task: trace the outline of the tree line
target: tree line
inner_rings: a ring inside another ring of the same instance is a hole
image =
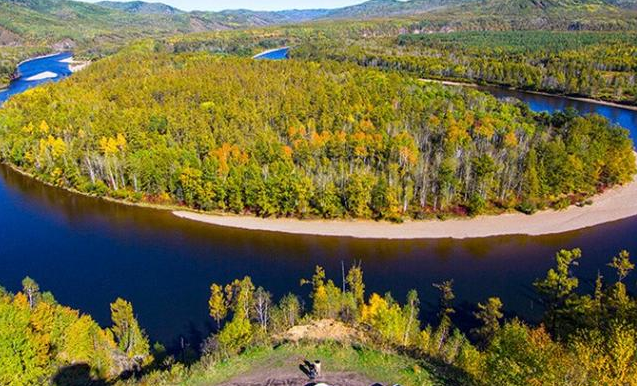
[[[58,304],[50,293],[42,292],[32,279],[25,278],[21,292],[12,295],[3,289],[0,298],[0,383],[14,385],[46,384],[58,370],[70,365],[88,365],[92,379],[112,380],[119,385],[158,385],[185,382],[192,376],[252,348],[272,346],[289,328],[319,320],[336,320],[359,332],[364,345],[387,352],[401,352],[424,363],[437,363],[455,371],[454,378],[468,385],[519,385],[540,384],[563,385],[631,385],[637,382],[637,329],[636,320],[637,300],[632,294],[627,279],[635,268],[627,251],[622,251],[607,263],[616,275],[611,281],[598,274],[591,293],[580,287],[580,281],[574,272],[582,255],[581,249],[560,250],[555,256],[554,267],[532,284],[544,311],[541,324],[534,327],[517,318],[505,318],[501,300],[494,296],[475,306],[476,327],[469,331],[460,331],[454,324],[456,310],[452,279],[434,285],[439,291],[436,322],[426,326],[421,320],[420,299],[416,291],[410,291],[403,302],[389,294],[367,293],[361,265],[354,265],[343,275],[342,283],[329,279],[324,269],[317,266],[312,277],[300,281],[301,285],[310,287],[309,308],[297,295],[289,294],[276,301],[270,292],[258,286],[248,276],[225,284],[211,283],[208,308],[217,328],[200,346],[201,361],[191,366],[178,362],[157,344],[151,350],[145,334],[135,319],[131,304],[120,298],[111,305],[113,327],[104,330],[89,316]],[[56,378],[62,385],[73,380]]]
[[[345,217],[399,220],[410,218],[499,212],[515,208],[527,212],[546,207],[565,207],[614,185],[630,181],[636,169],[629,133],[598,116],[580,117],[573,111],[537,115],[522,104],[503,103],[488,95],[472,90],[454,90],[438,85],[421,83],[409,77],[344,63],[293,61],[276,63],[198,53],[169,54],[149,43],[135,46],[122,53],[98,62],[90,69],[60,83],[33,89],[10,100],[0,113],[0,157],[49,183],[96,195],[131,200],[260,215],[337,218]]]
[[[517,318],[505,319],[501,300],[496,297],[488,298],[474,309],[478,326],[465,334],[453,325],[455,309],[452,280],[433,285],[439,290],[437,321],[435,325],[424,325],[420,320],[420,300],[416,291],[410,291],[404,301],[396,300],[390,293],[366,295],[361,266],[353,266],[344,277],[342,286],[327,278],[323,268],[317,267],[312,278],[300,282],[311,286],[311,308],[304,315],[299,298],[289,294],[276,305],[267,291],[254,286],[249,277],[235,281],[225,287],[215,284],[211,285],[210,314],[217,322],[225,320],[219,333],[212,335],[203,345],[209,355],[225,356],[234,355],[252,344],[263,344],[264,336],[274,336],[298,323],[321,319],[335,319],[364,330],[377,347],[387,350],[408,350],[413,356],[454,366],[463,371],[466,377],[464,384],[487,385],[631,385],[637,383],[637,326],[635,322],[636,298],[630,294],[626,279],[635,268],[627,251],[622,251],[608,262],[608,266],[614,270],[616,277],[608,281],[598,273],[592,294],[583,290],[574,270],[582,256],[581,249],[560,250],[555,256],[555,266],[532,284],[545,311],[540,326],[532,326]]]

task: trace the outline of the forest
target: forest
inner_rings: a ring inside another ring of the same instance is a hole
[[[330,47],[319,56],[337,60],[352,60],[362,65],[405,71],[423,78],[448,79],[497,85],[519,89],[587,97],[637,105],[637,36],[629,34],[568,32],[516,32],[464,32],[444,34],[407,34],[399,36],[397,40],[379,48],[346,49],[350,52],[340,52]],[[317,55],[310,52],[309,57]]]
[[[402,366],[385,376],[401,379],[404,385],[433,384],[432,377],[437,377],[440,384],[485,385],[632,385],[637,383],[637,328],[635,324],[637,304],[629,278],[635,267],[627,251],[622,251],[607,263],[617,275],[609,280],[599,275],[589,292],[574,273],[583,253],[580,249],[560,250],[555,256],[553,268],[532,284],[544,311],[542,322],[536,327],[514,317],[505,317],[504,306],[498,297],[486,299],[474,307],[475,328],[462,332],[454,324],[456,310],[453,280],[433,284],[439,290],[438,311],[429,326],[421,322],[420,300],[417,291],[410,291],[404,301],[375,293],[367,294],[362,269],[359,265],[352,266],[340,282],[329,279],[324,269],[317,266],[313,277],[299,281],[310,289],[308,308],[299,296],[289,294],[276,301],[269,292],[246,277],[227,283],[211,283],[208,309],[216,328],[197,350],[202,359],[195,362],[178,360],[195,356],[168,352],[157,342],[151,349],[148,339],[136,320],[130,303],[118,298],[111,306],[112,327],[103,329],[88,316],[58,304],[50,293],[41,292],[36,282],[27,277],[23,282],[23,290],[14,295],[3,290],[0,299],[0,382],[15,385],[45,384],[55,373],[54,384],[65,384],[64,365],[84,366],[91,379],[101,379],[117,385],[154,385],[199,384],[203,381],[212,382],[228,372],[228,363],[239,368],[250,368],[250,356],[255,350],[272,354],[273,347],[283,345],[281,334],[293,327],[323,320],[337,321],[352,331],[357,331],[358,341],[319,347],[319,355],[343,354],[354,348],[361,356],[368,356],[376,350],[385,353],[375,359],[381,363],[402,354]]]
[[[216,32],[175,36],[162,40],[163,45],[174,52],[206,51],[212,53],[246,56],[254,55],[260,50],[283,46],[293,46],[292,58],[306,60],[333,60],[341,62],[351,62],[364,66],[399,72],[416,77],[495,85],[525,90],[585,97],[633,105],[637,104],[637,35],[633,32],[548,31],[451,30],[443,32],[403,20],[344,23],[330,22],[242,31]]]
[[[8,101],[0,113],[0,154],[2,159],[49,183],[90,194],[140,202],[186,206],[195,209],[272,216],[373,218],[400,221],[406,218],[476,214],[517,209],[529,213],[544,207],[560,208],[585,201],[587,197],[612,186],[630,181],[636,169],[629,133],[598,116],[579,117],[574,111],[552,114],[536,114],[520,103],[504,103],[477,91],[423,83],[408,76],[329,61],[314,62],[302,61],[267,62],[201,53],[170,54],[162,51],[163,46],[148,42],[96,63],[89,70],[58,84],[33,89]]]

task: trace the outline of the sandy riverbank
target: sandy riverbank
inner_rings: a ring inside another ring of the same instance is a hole
[[[539,91],[523,90],[495,85],[481,85],[474,83],[429,79],[421,78],[420,81],[431,83],[436,83],[451,86],[471,87],[474,88],[487,87],[498,88],[530,94],[554,97],[559,97],[571,100],[585,102],[605,106],[620,108],[633,111],[637,111],[637,106],[630,105],[613,102],[590,98],[567,96],[569,95],[553,94]]]
[[[91,62],[89,61],[79,61],[74,59],[76,58],[72,57],[70,57],[59,61],[62,63],[67,63],[69,66],[69,70],[73,73],[80,71],[84,69],[89,66]]]
[[[173,214],[179,217],[211,224],[242,229],[325,236],[337,236],[374,239],[476,238],[505,235],[541,235],[561,233],[585,228],[631,217],[637,216],[637,176],[631,183],[612,189],[593,198],[593,204],[582,207],[573,206],[561,211],[547,210],[531,215],[516,213],[478,217],[465,219],[417,221],[410,221],[400,224],[370,221],[275,219],[266,219],[254,217],[213,215],[186,211],[174,211]]]

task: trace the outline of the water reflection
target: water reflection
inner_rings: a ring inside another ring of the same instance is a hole
[[[34,277],[45,288],[54,292],[60,301],[92,314],[103,324],[108,324],[108,304],[119,295],[133,301],[140,320],[154,339],[171,342],[180,334],[204,333],[210,325],[206,307],[210,282],[224,282],[250,274],[256,283],[269,289],[278,297],[289,291],[306,294],[308,289],[299,287],[300,277],[310,277],[316,264],[325,266],[330,277],[340,278],[340,261],[349,264],[361,260],[365,271],[368,291],[391,292],[402,299],[410,288],[417,288],[422,296],[426,316],[433,316],[437,295],[431,283],[455,279],[458,302],[468,315],[474,303],[496,295],[502,297],[509,313],[531,318],[536,316],[530,284],[550,267],[552,254],[559,248],[582,247],[586,256],[578,272],[590,282],[610,257],[622,248],[637,250],[633,234],[637,220],[631,219],[565,234],[540,237],[513,236],[463,240],[416,240],[387,241],[290,235],[222,228],[175,218],[168,212],[130,207],[76,195],[40,184],[0,166],[0,212],[5,225],[0,230],[1,283],[13,290],[18,289],[20,280],[27,275]]]

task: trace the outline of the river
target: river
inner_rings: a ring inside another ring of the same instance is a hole
[[[30,88],[46,82],[59,80],[70,75],[69,63],[64,61],[72,57],[72,52],[63,52],[52,55],[45,56],[29,60],[21,63],[18,67],[19,78],[11,82],[7,89],[0,91],[0,104],[4,103],[7,99],[13,95],[21,93]]]
[[[109,325],[109,304],[119,296],[132,301],[138,318],[153,340],[174,346],[181,336],[196,343],[207,334],[213,323],[206,310],[211,282],[224,283],[249,274],[255,283],[269,289],[277,298],[291,291],[305,296],[309,289],[299,286],[299,278],[310,278],[317,263],[325,267],[328,275],[340,284],[342,260],[347,267],[357,261],[362,263],[368,293],[390,291],[402,300],[410,288],[418,289],[423,302],[424,316],[433,319],[438,295],[431,284],[453,278],[457,297],[455,321],[465,327],[475,304],[491,296],[502,297],[508,316],[519,315],[533,321],[539,313],[531,283],[551,268],[553,255],[561,248],[582,247],[584,256],[577,271],[584,289],[590,289],[598,270],[612,279],[612,273],[606,266],[607,261],[622,248],[637,253],[637,217],[565,234],[536,237],[519,236],[461,240],[427,240],[397,241],[290,235],[223,228],[180,219],[168,212],[127,206],[82,196],[45,186],[0,165],[0,217],[4,225],[0,228],[0,284],[12,291],[19,291],[21,279],[28,275],[38,281],[42,289],[52,291],[58,301],[91,314],[103,326]],[[553,110],[572,106],[586,112],[598,112],[637,133],[637,112],[560,98],[505,91],[529,103],[534,110]]]

